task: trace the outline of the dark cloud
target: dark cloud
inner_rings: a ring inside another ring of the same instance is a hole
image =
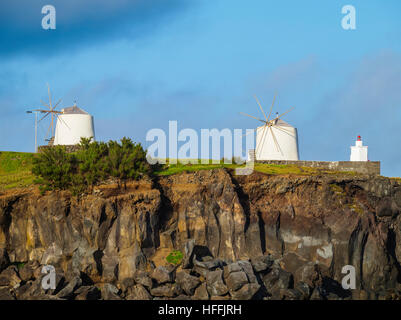
[[[169,19],[173,19],[174,15],[187,7],[188,1],[180,0],[76,0],[3,0],[0,4],[0,56],[14,56],[21,53],[30,55],[47,53],[47,57],[55,53],[65,52],[100,41],[125,38],[138,38],[151,32],[163,25]],[[56,9],[57,25],[56,30],[42,30],[41,23],[43,16],[41,12],[43,6],[49,4],[54,5]]]

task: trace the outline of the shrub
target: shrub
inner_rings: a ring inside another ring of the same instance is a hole
[[[76,159],[74,155],[66,153],[64,146],[53,146],[55,147],[43,149],[43,152],[33,159],[33,164],[32,173],[41,178],[39,181],[47,189],[68,189],[72,184],[71,176],[75,173],[76,165]]]
[[[109,141],[108,146],[109,153],[106,160],[107,164],[107,172],[113,177],[118,179],[119,188],[123,183],[126,189],[126,182],[130,179],[137,180],[145,174],[151,174],[151,169],[146,159],[146,153],[143,149],[140,143],[133,143],[131,139],[124,137],[120,144],[115,141]]]
[[[129,179],[139,180],[143,175],[149,175],[151,172],[151,168],[146,159],[146,153],[140,144],[132,142],[132,140],[124,137],[121,142],[111,141],[107,143],[99,142],[91,142],[91,139],[82,138],[80,144],[79,150],[74,154],[68,154],[63,146],[54,146],[43,150],[34,160],[32,171],[37,177],[36,182],[41,184],[41,191],[59,189],[69,189],[75,194],[83,193],[89,189],[92,190],[96,184],[110,177],[117,178],[119,189],[123,183],[126,189],[126,184]]]
[[[177,265],[181,263],[183,258],[183,254],[182,252],[178,250],[173,250],[166,258],[167,262],[171,263],[172,264]]]
[[[108,155],[108,148],[106,143],[100,142],[90,142],[91,139],[81,138],[80,148],[76,156],[78,160],[78,169],[80,176],[75,179],[77,184],[84,184],[92,190],[94,185],[107,177],[107,168],[105,159]]]

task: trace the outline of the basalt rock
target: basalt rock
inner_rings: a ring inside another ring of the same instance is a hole
[[[48,192],[43,195],[32,189],[6,192],[0,195],[0,278],[1,296],[25,299],[37,297],[44,298],[81,299],[96,296],[96,288],[101,291],[101,299],[122,299],[136,285],[133,296],[168,298],[191,296],[201,299],[216,298],[339,299],[357,299],[396,298],[400,289],[401,273],[401,183],[398,179],[345,174],[328,174],[319,176],[267,175],[255,172],[247,176],[237,176],[225,169],[214,169],[169,176],[129,183],[126,190],[119,190],[113,185],[96,186],[100,191],[94,194],[75,197],[65,191]],[[187,271],[175,280],[173,273],[164,277],[161,267],[170,267],[165,258],[172,250],[179,250],[185,255],[180,267]],[[58,288],[44,292],[40,287],[41,269],[44,264],[56,267]],[[342,290],[341,281],[344,276],[341,269],[346,265],[354,266],[356,274],[356,290]],[[190,280],[186,288],[184,278]]]

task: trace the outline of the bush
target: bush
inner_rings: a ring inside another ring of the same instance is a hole
[[[77,183],[82,183],[89,187],[92,191],[94,185],[95,185],[100,181],[105,179],[108,175],[106,161],[108,154],[108,147],[106,143],[100,142],[90,142],[91,139],[81,138],[80,148],[76,155],[79,162],[78,169],[80,176],[75,179]]]
[[[54,146],[46,149],[34,159],[34,165],[32,171],[38,178],[42,190],[70,189],[75,195],[92,189],[98,183],[110,177],[117,178],[119,189],[123,184],[126,189],[126,182],[131,179],[137,180],[144,176],[151,174],[151,168],[146,159],[146,153],[140,143],[135,143],[130,139],[124,137],[121,142],[111,141],[107,143],[99,142],[91,142],[91,139],[82,138],[80,144],[79,150],[74,154],[68,154],[63,146]]]
[[[119,187],[123,183],[126,189],[126,182],[130,179],[137,180],[145,174],[149,174],[151,171],[150,166],[146,159],[146,153],[140,144],[133,143],[132,140],[124,137],[120,144],[115,141],[109,141],[108,146],[109,153],[106,159],[106,169],[110,176],[117,178],[119,182]]]
[[[53,146],[55,147],[45,149],[37,157],[33,159],[33,164],[32,173],[41,178],[39,181],[45,189],[67,189],[71,187],[72,183],[72,177],[76,170],[76,159],[74,155],[66,153],[64,146]]]

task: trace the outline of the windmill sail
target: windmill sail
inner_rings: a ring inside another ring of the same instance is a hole
[[[272,119],[270,119],[276,98],[276,94],[267,117],[259,100],[255,97],[257,103],[265,119],[265,120],[243,113],[242,114],[264,123],[264,125],[256,128],[256,147],[255,152],[256,160],[299,160],[298,143],[297,129],[292,126],[283,120],[281,118],[293,109],[293,108],[279,115]]]

